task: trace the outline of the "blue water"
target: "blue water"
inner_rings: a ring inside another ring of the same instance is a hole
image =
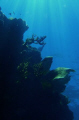
[[[36,34],[38,36],[42,36],[46,35],[47,37],[45,40],[46,44],[41,54],[42,54],[42,58],[46,57],[47,56],[53,56],[53,63],[51,67],[51,69],[54,69],[58,67],[66,67],[74,69],[76,72],[72,74],[71,80],[68,84],[66,89],[64,93],[65,94],[68,96],[71,102],[69,105],[70,109],[74,112],[74,120],[79,120],[79,86],[79,59],[79,35],[79,1],[77,0],[0,0],[0,5],[2,9],[2,12],[9,18],[22,18],[26,23],[29,27],[28,31],[24,34],[24,41],[27,37],[31,37],[32,34]],[[10,12],[11,14],[11,15],[9,14]]]

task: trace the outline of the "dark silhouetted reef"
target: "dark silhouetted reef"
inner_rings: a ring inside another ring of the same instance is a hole
[[[32,38],[28,38],[24,43],[23,39],[23,35],[25,31],[27,31],[28,27],[25,22],[21,19],[8,19],[0,10],[0,120],[73,120],[73,115],[72,111],[70,111],[67,104],[69,103],[68,98],[65,96],[61,94],[65,89],[66,85],[69,81],[70,77],[69,73],[75,71],[73,69],[60,67],[54,70],[50,70],[51,65],[54,57],[48,56],[42,60],[41,56],[41,52],[36,48],[32,47],[31,44],[35,42],[35,44],[45,45],[44,41],[43,41],[46,37],[47,36]]]

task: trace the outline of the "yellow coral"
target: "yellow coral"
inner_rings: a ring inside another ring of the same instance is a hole
[[[27,71],[29,63],[30,62],[25,62],[27,63],[20,63],[20,65],[16,68],[19,70],[20,74],[22,74],[25,79],[27,79],[28,73],[28,69]]]
[[[75,70],[69,68],[59,67],[54,71],[58,73],[57,74],[55,78],[52,80],[57,79],[64,78],[71,72],[75,72]]]
[[[37,77],[45,74],[46,72],[43,67],[42,62],[39,62],[41,63],[35,64],[34,63],[33,68],[35,76]]]

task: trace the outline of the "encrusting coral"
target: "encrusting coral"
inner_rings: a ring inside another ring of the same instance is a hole
[[[45,44],[43,40],[47,37],[46,36],[40,37],[35,37],[37,38],[33,40],[35,41],[27,41],[27,39],[24,43],[23,39],[22,41],[24,32],[28,29],[28,27],[25,22],[20,19],[8,19],[0,10],[0,89],[1,87],[0,94],[0,119],[5,120],[5,119],[10,120],[61,120],[73,120],[73,114],[69,109],[67,105],[69,103],[68,98],[61,94],[65,89],[66,85],[70,79],[70,75],[69,74],[70,72],[74,72],[74,70],[69,68],[63,68],[61,67],[54,70],[50,70],[51,65],[53,60],[53,57],[49,56],[45,58],[42,61],[41,54],[38,49],[32,47],[31,45],[32,43],[39,44]]]

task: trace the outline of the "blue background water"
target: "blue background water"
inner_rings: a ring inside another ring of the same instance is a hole
[[[70,108],[74,113],[75,120],[79,120],[79,86],[79,59],[79,35],[79,1],[77,0],[0,0],[0,5],[4,14],[9,18],[21,18],[24,20],[25,20],[29,27],[28,31],[24,34],[24,41],[27,37],[31,37],[32,34],[36,34],[38,36],[42,36],[46,35],[47,37],[45,40],[46,44],[41,54],[42,54],[42,58],[46,57],[47,56],[53,56],[53,63],[51,67],[51,69],[54,69],[58,67],[66,67],[74,69],[76,72],[72,74],[71,80],[68,84],[66,89],[64,93],[65,94],[68,96],[71,102],[69,105]],[[8,14],[11,13],[11,15]]]

